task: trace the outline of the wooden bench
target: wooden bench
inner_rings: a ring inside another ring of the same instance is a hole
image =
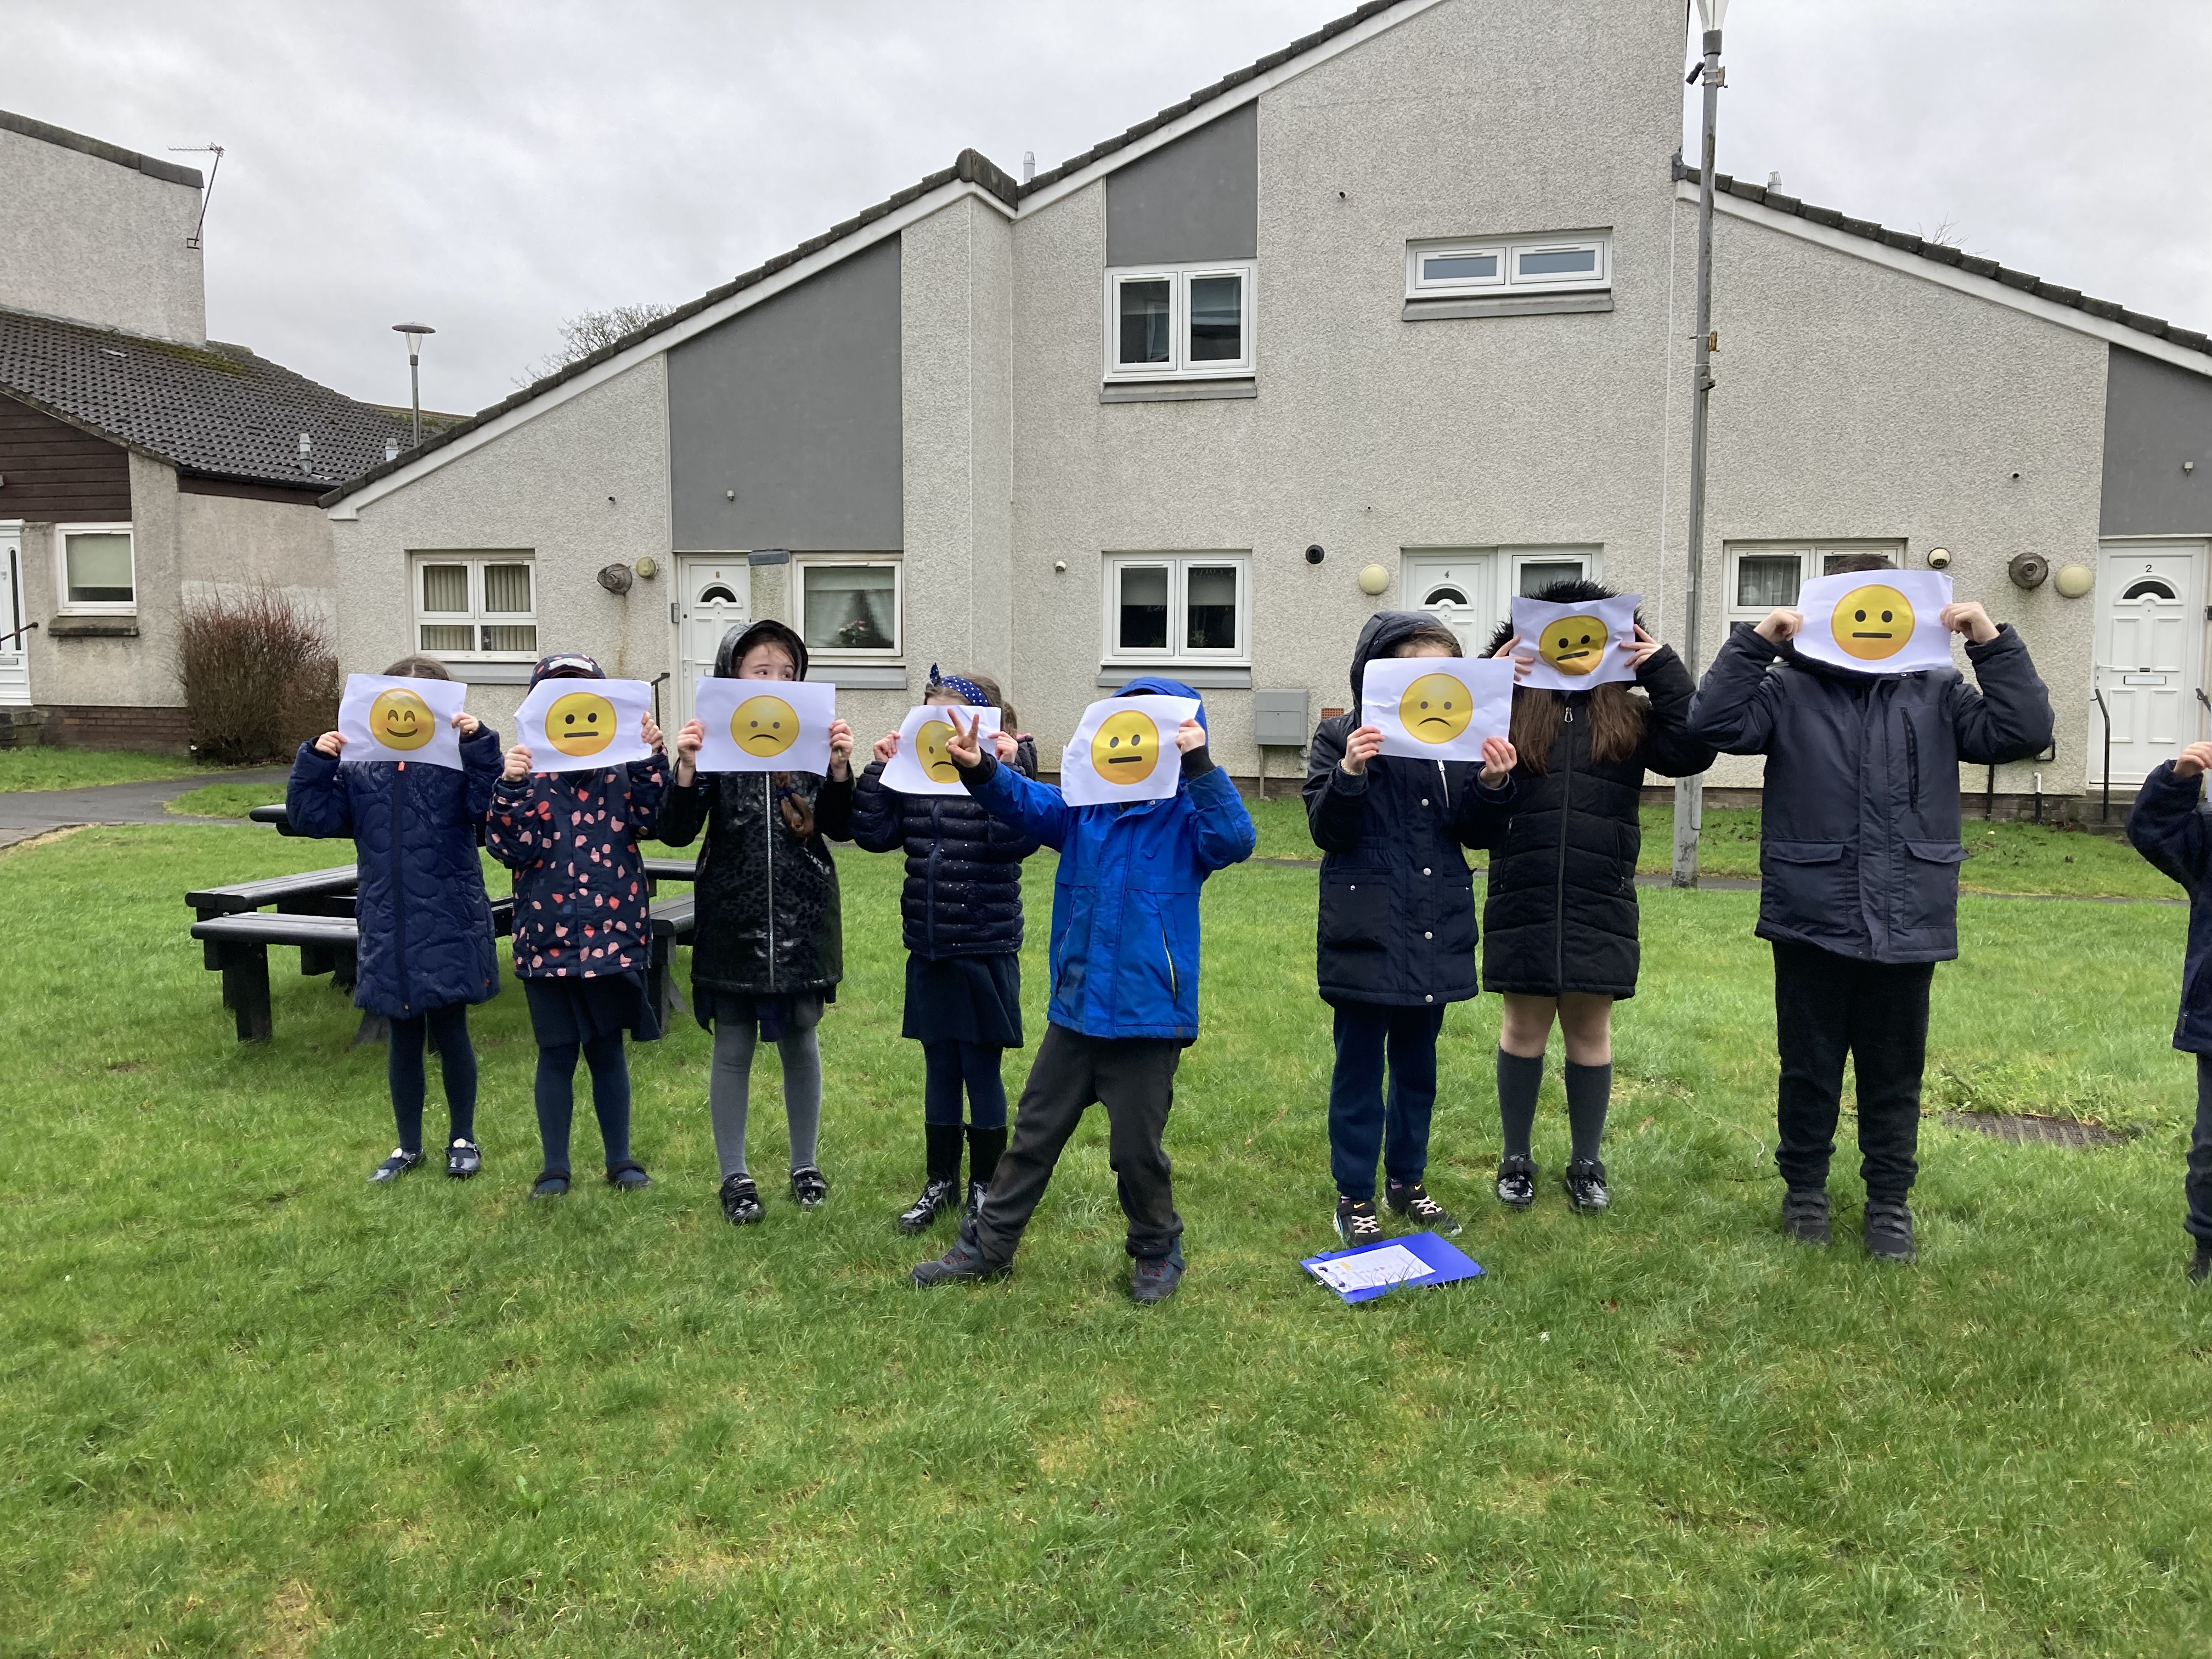
[[[653,901],[650,908],[651,948],[647,974],[648,989],[664,1030],[672,1012],[689,1010],[689,1005],[677,982],[674,969],[675,948],[694,942],[696,896],[687,895]]]

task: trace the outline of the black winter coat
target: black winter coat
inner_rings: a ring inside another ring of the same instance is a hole
[[[1018,953],[1024,938],[1020,865],[1041,844],[1034,836],[999,822],[969,796],[908,795],[882,785],[884,762],[867,766],[855,786],[852,814],[853,839],[862,849],[878,854],[905,849],[906,874],[902,899],[903,942],[911,953],[928,960]],[[1026,736],[1019,740],[1013,768],[1034,780],[1037,771],[1035,745]]]
[[[670,785],[658,822],[661,840],[672,846],[687,846],[704,828],[707,836],[698,862],[693,974],[694,987],[750,995],[802,994],[835,986],[842,977],[842,920],[837,875],[825,839],[850,836],[854,785],[811,774],[726,773],[697,775],[689,788]],[[784,776],[798,799],[811,804],[816,831],[803,840],[793,834],[778,811],[776,776]]]
[[[1485,976],[1492,991],[1538,996],[1581,993],[1624,999],[1633,996],[1640,969],[1639,911],[1633,882],[1641,845],[1639,802],[1647,769],[1675,778],[1703,773],[1712,763],[1713,750],[1687,734],[1687,716],[1695,684],[1672,647],[1662,647],[1643,664],[1638,681],[1649,696],[1643,739],[1634,754],[1603,763],[1593,757],[1588,692],[1569,693],[1545,774],[1519,766],[1512,818],[1490,865],[1485,913]]]
[[[1993,641],[1965,647],[1980,684],[1978,691],[1951,667],[1887,677],[1836,670],[1774,645],[1740,623],[1723,644],[1691,706],[1691,731],[1723,752],[1765,754],[1759,936],[1867,961],[1912,963],[1955,958],[1957,869],[1966,856],[1960,843],[1960,763],[1990,764],[2033,757],[2051,742],[2054,720],[2047,694],[2018,635],[2006,625]]]
[[[2126,824],[2127,838],[2152,865],[2179,884],[2188,894],[2191,909],[2173,1048],[2200,1054],[2212,1054],[2212,815],[2204,804],[2203,776],[2180,777],[2170,760],[2157,767],[2144,781]]]
[[[1472,999],[1480,989],[1474,957],[1477,932],[1470,870],[1462,848],[1488,844],[1500,831],[1514,790],[1510,781],[1494,796],[1479,787],[1479,764],[1377,756],[1358,777],[1340,767],[1350,733],[1358,726],[1358,705],[1365,665],[1417,626],[1433,626],[1433,618],[1423,612],[1382,612],[1371,618],[1361,632],[1352,673],[1353,711],[1321,721],[1310,742],[1304,793],[1311,836],[1322,852],[1317,931],[1317,981],[1323,1000],[1419,1008]]]

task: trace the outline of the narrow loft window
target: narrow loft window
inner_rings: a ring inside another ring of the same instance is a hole
[[[1502,255],[1495,250],[1480,252],[1453,252],[1420,254],[1419,280],[1420,286],[1494,285],[1502,283]]]
[[[1609,289],[1611,283],[1611,233],[1596,231],[1542,239],[1472,238],[1461,241],[1419,241],[1407,244],[1407,298],[1414,299],[1476,295],[1515,295]]]
[[[1601,252],[1595,244],[1575,246],[1516,249],[1514,275],[1517,283],[1565,278],[1587,278],[1598,273]]]
[[[1164,379],[1250,374],[1253,367],[1254,295],[1256,267],[1247,264],[1106,272],[1106,377],[1110,380]]]

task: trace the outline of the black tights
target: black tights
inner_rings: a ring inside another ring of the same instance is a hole
[[[466,1024],[466,1004],[453,1004],[411,1018],[388,1020],[387,1074],[400,1148],[410,1154],[421,1153],[427,1084],[424,1052],[427,1040],[439,1055],[449,1116],[447,1139],[474,1139],[473,1118],[477,1085],[477,1067]]]
[[[569,1137],[573,1110],[573,1079],[580,1053],[592,1074],[593,1104],[603,1139],[605,1165],[611,1171],[629,1160],[630,1090],[623,1031],[616,1030],[582,1044],[544,1045],[539,1049],[534,1092],[545,1168],[562,1170],[569,1169]]]

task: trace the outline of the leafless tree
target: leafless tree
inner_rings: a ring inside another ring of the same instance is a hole
[[[514,380],[516,386],[525,386],[585,357],[667,314],[673,307],[657,301],[586,311],[564,319],[560,325],[561,346],[537,362]]]

